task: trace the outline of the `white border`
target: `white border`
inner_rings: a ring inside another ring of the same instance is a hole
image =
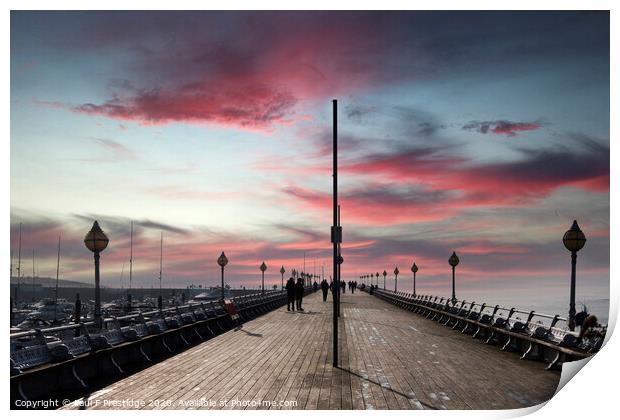
[[[276,10],[283,9],[295,10],[374,9],[455,10],[478,10],[482,9],[501,10],[611,10],[611,72],[611,115],[616,115],[618,92],[616,77],[618,72],[617,59],[617,36],[618,20],[613,1],[564,1],[560,2],[523,0],[518,2],[512,1],[445,1],[409,2],[389,0],[374,3],[363,1],[333,1],[317,0],[310,2],[263,1],[259,3],[239,0],[229,0],[225,2],[205,2],[187,0],[138,2],[112,0],[104,2],[62,1],[9,1],[3,2],[8,7],[2,19],[4,40],[2,44],[4,57],[10,57],[10,9],[21,10],[48,10],[52,6],[56,9],[97,10],[105,9],[120,10],[153,8],[170,11],[172,5],[181,10],[209,9],[213,10],[254,9]],[[595,357],[545,405],[530,409],[500,411],[396,412],[345,412],[327,411],[319,413],[311,411],[290,413],[280,413],[268,412],[270,416],[293,416],[303,418],[307,416],[347,417],[386,416],[401,418],[415,416],[421,418],[455,418],[464,419],[509,418],[529,414],[531,419],[556,418],[607,418],[609,413],[614,411],[616,393],[615,384],[619,375],[617,354],[619,349],[618,338],[612,335],[600,353]],[[10,77],[8,59],[3,67],[3,106],[5,140],[1,142],[2,195],[8,198],[10,191],[10,116]],[[614,276],[618,271],[618,263],[611,258],[610,326],[616,322],[618,311],[618,288]],[[9,255],[9,199],[2,208],[3,221],[2,228],[3,240],[1,246],[6,261]],[[612,185],[617,185],[617,174],[614,168],[618,161],[618,154],[615,147],[611,147],[611,171]],[[6,374],[2,387],[5,398],[5,406],[8,410],[9,380]],[[217,413],[209,412],[207,416],[236,417],[240,415],[240,411]],[[85,413],[47,412],[44,416],[83,416]],[[618,121],[611,118],[610,140],[618,131]],[[611,218],[611,238],[618,237],[617,223]],[[617,197],[611,189],[611,215],[617,207]],[[33,413],[11,412],[13,418],[31,417]],[[147,414],[150,418],[161,418],[168,414],[161,411]],[[113,415],[125,417],[143,414],[125,411]],[[88,412],[87,416],[108,416],[109,412]],[[190,416],[197,415],[190,412],[175,411],[174,416]],[[252,412],[252,417],[265,417],[267,412]],[[615,241],[611,241],[610,253],[617,249]],[[8,347],[6,341],[1,353],[7,355]],[[4,321],[8,326],[8,312]]]

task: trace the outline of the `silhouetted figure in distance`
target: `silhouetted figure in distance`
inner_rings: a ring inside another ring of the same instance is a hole
[[[293,277],[290,277],[287,282],[285,288],[287,292],[287,310],[290,311],[291,309],[291,303],[293,307],[293,312],[295,309],[295,282]]]
[[[321,283],[321,288],[323,296],[323,302],[326,302],[329,289],[330,289],[330,285],[328,283],[326,279],[322,279],[324,280]]]
[[[302,304],[304,289],[303,279],[302,278],[298,278],[297,282],[295,285],[295,299],[296,309],[299,311],[303,311]]]

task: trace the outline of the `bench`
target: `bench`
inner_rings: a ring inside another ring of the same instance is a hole
[[[482,305],[479,310],[475,311],[473,301],[467,309],[463,300],[460,305],[450,305],[449,299],[434,297],[425,296],[418,298],[407,294],[376,290],[376,296],[393,304],[424,316],[465,333],[470,333],[475,329],[472,337],[483,338],[488,344],[499,344],[503,350],[517,351],[522,353],[521,358],[534,358],[548,361],[547,369],[556,369],[565,361],[578,359],[589,356],[584,349],[600,348],[602,344],[602,338],[581,346],[581,341],[575,334],[556,326],[560,316],[554,317],[549,327],[545,327],[542,323],[533,321],[534,311],[529,312],[526,321],[515,317],[518,313],[515,308],[511,308],[507,313],[500,313],[500,307],[496,305],[491,313],[484,313],[487,304]]]
[[[11,368],[12,372],[19,373],[24,372],[22,371],[43,365],[52,362],[52,356],[46,344],[38,344],[40,345],[29,346],[11,353],[10,357],[11,361]]]

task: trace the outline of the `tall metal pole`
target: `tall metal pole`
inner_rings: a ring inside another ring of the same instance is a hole
[[[131,292],[132,284],[132,272],[133,252],[133,221],[131,221],[130,234],[130,246],[129,275],[129,292]]]
[[[225,297],[224,286],[224,266],[221,266],[221,297],[222,301],[223,301]]]
[[[97,327],[101,327],[101,309],[100,286],[100,268],[99,270],[100,255],[98,251],[94,251],[95,273],[95,307],[94,314],[95,320]]]
[[[57,263],[56,277],[55,292],[55,298],[54,317],[54,321],[58,320],[57,319],[57,314],[58,294],[59,272],[60,251],[60,247],[61,237],[59,234],[58,242]]]
[[[18,256],[17,277],[17,283],[15,291],[15,302],[17,305],[18,301],[18,295],[20,287],[21,265],[21,248],[22,228],[22,224],[20,221],[19,228],[18,250]]]
[[[162,278],[163,256],[163,232],[161,232],[160,241],[160,260],[159,281],[159,294],[158,305],[160,310],[164,309],[163,308],[163,304],[162,283]]]
[[[338,312],[337,310],[338,316],[339,318],[341,314],[341,284],[340,286],[341,280],[341,245],[339,241],[338,246],[338,273],[337,277],[338,281],[338,290],[337,294],[338,294],[337,302]],[[338,205],[337,209],[338,213],[337,218],[337,226],[340,227],[340,205]]]
[[[35,301],[35,251],[33,248],[32,253],[32,300]]]
[[[571,278],[570,293],[569,316],[569,327],[570,331],[575,331],[575,317],[576,313],[575,302],[576,276],[576,270],[577,252],[572,250],[571,255]]]
[[[12,296],[10,299],[10,326],[12,327],[14,324],[14,299]],[[13,260],[13,247],[11,247],[11,254],[10,259],[11,257],[10,266],[10,278],[9,283],[13,282],[12,281],[13,275],[13,264],[12,266]]]
[[[337,193],[338,184],[337,179],[337,100],[333,100],[333,185],[333,222],[332,231],[333,253],[333,273],[334,277],[333,286],[333,294],[334,298],[333,307],[333,366],[338,368],[338,308],[336,300],[337,298],[337,291],[339,288],[339,284],[337,275],[338,271],[338,247],[337,228],[338,224],[337,215],[338,198]]]
[[[457,301],[455,293],[455,266],[452,266],[452,304],[454,305],[456,302]]]
[[[124,277],[123,279],[124,273],[124,266],[125,262],[123,261],[121,272],[120,277],[119,275],[119,280],[121,293],[123,292],[124,284]]]
[[[413,275],[413,295],[416,296],[416,272],[414,272]]]

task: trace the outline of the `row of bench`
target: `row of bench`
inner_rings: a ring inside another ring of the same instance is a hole
[[[33,331],[11,335],[11,385],[12,401],[49,395],[63,389],[68,391],[85,388],[90,380],[96,382],[107,376],[124,374],[126,368],[151,363],[232,328],[237,325],[219,301],[158,311],[139,313],[103,320],[103,328],[99,330],[93,322]],[[236,297],[233,301],[242,322],[286,304],[286,292],[271,291],[264,294]]]
[[[499,306],[490,307],[486,305],[463,301],[452,304],[450,300],[442,297],[424,296],[415,296],[409,293],[377,289],[372,292],[379,298],[409,311],[419,314],[435,321],[490,344],[499,345],[503,351],[520,352],[521,359],[542,360],[547,362],[546,369],[559,369],[563,362],[582,359],[599,350],[603,343],[603,338],[592,341],[583,341],[574,333],[558,326],[558,321],[566,321],[558,315],[551,317],[548,325],[534,318],[547,317],[534,312],[524,313],[513,308],[508,310]],[[526,314],[526,320],[519,317]]]

